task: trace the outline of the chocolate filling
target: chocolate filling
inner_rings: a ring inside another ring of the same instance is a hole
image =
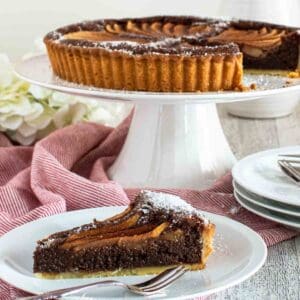
[[[125,245],[112,244],[101,247],[92,247],[83,249],[79,251],[75,251],[68,249],[63,249],[58,245],[47,248],[38,248],[34,254],[34,272],[46,272],[50,273],[73,272],[81,271],[88,272],[111,270],[122,268],[130,268],[150,266],[171,265],[181,263],[188,263],[186,264],[198,263],[201,261],[202,245],[202,241],[199,237],[199,232],[196,230],[187,230],[184,235],[174,241],[166,239],[163,236],[157,239],[149,239],[140,243],[133,247]]]

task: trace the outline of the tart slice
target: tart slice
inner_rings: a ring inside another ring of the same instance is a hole
[[[60,278],[123,275],[137,275],[158,273],[171,266],[182,264],[192,270],[203,269],[212,249],[212,242],[215,229],[215,225],[211,223],[197,210],[177,196],[147,191],[142,191],[124,212],[103,221],[98,221],[68,230],[53,234],[46,238],[37,242],[37,246],[34,255],[34,272],[36,276],[49,279],[56,279]]]

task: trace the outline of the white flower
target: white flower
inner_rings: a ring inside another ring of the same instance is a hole
[[[61,107],[67,104],[73,104],[79,101],[74,96],[66,94],[59,92],[52,92],[48,100],[51,107]]]
[[[17,115],[10,115],[12,116],[6,115],[1,115],[0,117],[1,127],[6,129],[9,130],[17,130],[20,125],[21,127],[21,125],[23,121],[22,117],[21,117]]]
[[[82,103],[76,103],[70,107],[70,112],[71,118],[70,122],[73,124],[74,124],[83,120],[86,114],[87,110],[87,105],[86,105]]]
[[[33,97],[37,98],[38,99],[44,99],[50,96],[51,95],[51,91],[47,89],[40,87],[36,85],[31,85],[28,91],[33,95]]]
[[[92,121],[93,122],[102,123],[105,125],[114,127],[118,125],[130,112],[131,111],[133,106],[128,104],[118,103],[112,102],[114,103],[110,103],[107,101],[101,101],[97,100],[97,105],[95,106],[91,105],[90,108],[90,112],[88,115],[88,120]],[[101,105],[98,104],[100,103]]]
[[[104,123],[105,125],[109,125],[114,122],[113,121],[114,117],[103,107],[99,107],[95,109],[89,114],[89,120],[93,122],[95,122]]]
[[[29,122],[37,118],[44,112],[44,108],[42,104],[38,102],[32,102],[30,109],[30,112],[29,110],[24,118],[25,123],[26,122]]]
[[[28,125],[35,128],[39,130],[39,129],[43,129],[49,125],[52,120],[52,117],[48,110],[44,110],[43,114],[39,115],[38,117],[30,121],[25,122],[28,124],[26,125]]]
[[[24,122],[20,125],[22,126],[19,126],[18,130],[19,134],[20,134],[24,137],[26,138],[31,137],[35,135],[37,133],[38,129],[27,124],[27,123]]]
[[[12,68],[6,55],[0,54],[0,131],[6,132],[11,138],[23,145],[29,145],[38,139],[45,137],[46,135],[59,128],[82,121],[89,121],[101,123],[111,126],[116,126],[129,113],[131,106],[120,103],[111,103],[97,100],[93,98],[79,97],[49,90],[35,85],[31,85],[15,77],[12,71]]]
[[[24,136],[18,131],[14,131],[12,132],[8,132],[8,134],[10,137],[12,139],[23,145],[27,146],[32,144],[36,139],[36,134],[29,136]]]
[[[68,122],[67,117],[68,119],[69,107],[70,106],[66,105],[57,110],[54,115],[53,118],[54,126],[55,124],[56,128],[61,128],[65,126]]]
[[[15,114],[13,115],[26,116],[30,111],[31,113],[31,104],[29,99],[22,95],[20,96],[18,95],[14,95],[13,93],[9,95],[6,95],[9,97],[3,97],[1,100],[1,94],[0,97],[0,113],[2,117],[4,114],[8,115]],[[9,100],[10,98],[11,96],[11,100]]]

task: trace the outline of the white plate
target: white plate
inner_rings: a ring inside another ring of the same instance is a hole
[[[17,75],[28,82],[58,91],[85,96],[96,97],[103,99],[116,100],[123,100],[141,102],[151,100],[151,103],[171,103],[175,104],[179,101],[188,103],[201,101],[201,103],[212,102],[210,103],[231,102],[245,100],[256,99],[265,96],[269,96],[294,92],[299,92],[300,88],[300,79],[288,79],[292,84],[286,85],[287,76],[258,75],[254,74],[244,74],[244,83],[247,87],[252,83],[256,83],[257,87],[256,90],[240,92],[234,91],[215,92],[195,93],[181,93],[175,92],[171,93],[163,92],[154,92],[132,91],[104,89],[75,84],[56,78],[53,74],[47,55],[38,55],[26,59],[16,64],[15,69]]]
[[[247,200],[235,190],[234,192],[234,196],[241,206],[245,208],[255,214],[270,220],[283,224],[292,228],[298,230],[300,229],[300,218],[295,217],[272,211],[257,205]]]
[[[183,299],[211,294],[240,283],[252,275],[264,264],[267,253],[266,245],[259,235],[244,225],[225,217],[207,213],[205,214],[216,226],[215,251],[209,259],[206,269],[202,271],[188,272],[169,289],[167,289],[165,299]],[[52,233],[90,222],[94,218],[101,219],[109,217],[122,211],[125,207],[102,207],[70,212],[41,219],[28,223],[13,230],[0,238],[0,278],[12,285],[35,294],[57,289],[93,282],[100,279],[79,279],[47,280],[35,278],[32,272],[32,254],[36,245],[36,241]],[[102,299],[120,299],[131,297],[130,293],[118,288],[101,288],[98,292]],[[128,283],[133,283],[145,280],[148,276],[129,276],[125,277],[114,277],[113,279],[121,280]],[[136,295],[133,299],[141,299]]]
[[[244,198],[249,201],[257,205],[271,210],[289,215],[294,216],[300,217],[300,207],[295,206],[286,204],[283,204],[261,196],[255,194],[250,192],[244,188],[234,181],[233,180],[233,185],[235,190]]]
[[[291,147],[279,148],[256,153],[246,157],[235,164],[232,171],[234,180],[240,185],[251,192],[264,197],[286,204],[300,206],[300,188],[287,176],[283,173],[277,163],[278,158],[278,154],[289,154],[300,153],[300,146],[293,146]]]

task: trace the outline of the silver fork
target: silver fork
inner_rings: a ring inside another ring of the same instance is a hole
[[[282,160],[278,160],[278,164],[283,172],[296,183],[299,185],[300,185],[300,171],[292,165],[292,162],[294,161],[291,161],[284,159]]]
[[[87,291],[93,288],[112,286],[117,286],[125,288],[129,290],[130,292],[141,295],[148,296],[161,293],[160,291],[170,285],[176,280],[182,276],[188,270],[183,266],[178,266],[166,270],[154,277],[147,281],[132,285],[127,284],[119,281],[111,280],[107,280],[75,287],[63,289],[45,293],[40,295],[34,296],[17,298],[17,300],[42,300],[59,299],[63,297],[69,296],[82,291]]]

